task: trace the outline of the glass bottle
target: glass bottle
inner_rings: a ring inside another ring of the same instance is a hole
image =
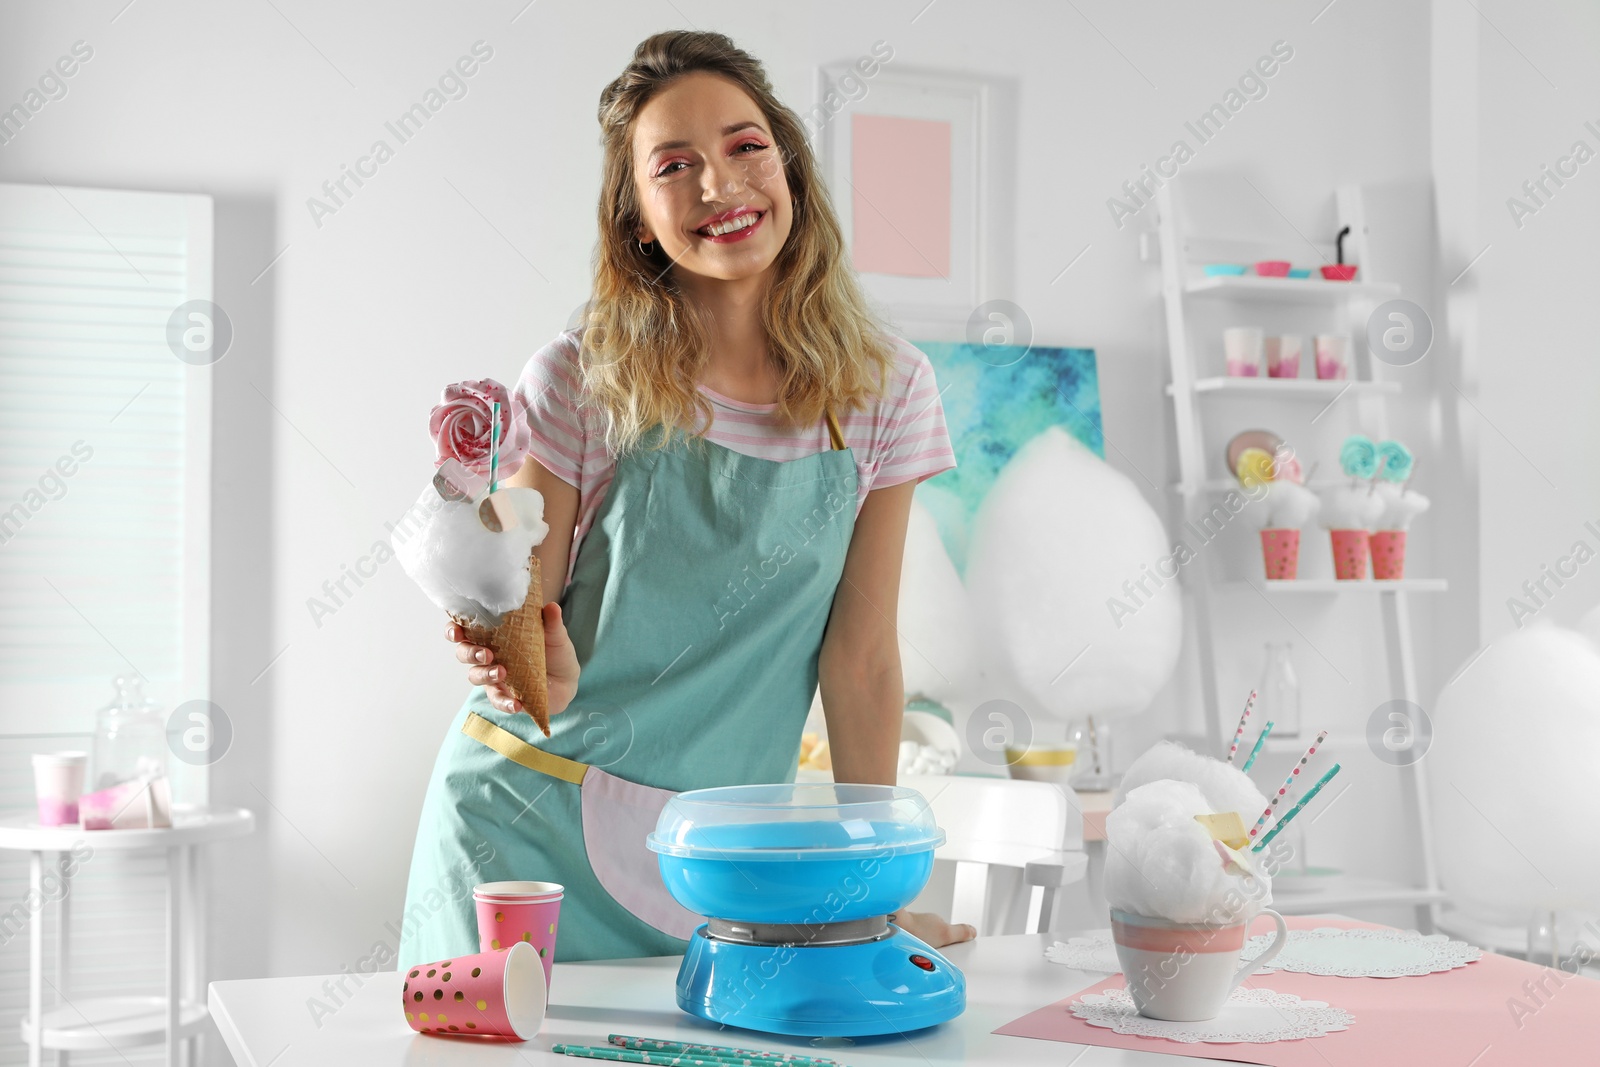
[[[95,791],[141,777],[152,778],[166,773],[168,752],[165,720],[158,705],[144,695],[142,679],[136,676],[117,676],[113,683],[116,693],[114,700],[98,710],[90,760],[89,779],[85,792]]]
[[[1272,738],[1291,738],[1301,734],[1300,694],[1299,684],[1292,662],[1292,643],[1267,642],[1265,646],[1265,666],[1258,694],[1259,723],[1274,722]]]
[[[1068,780],[1074,789],[1081,791],[1102,791],[1114,788],[1115,777],[1112,773],[1111,748],[1111,731],[1106,719],[1087,716],[1069,721],[1067,728],[1067,741],[1077,747],[1074,768]]]

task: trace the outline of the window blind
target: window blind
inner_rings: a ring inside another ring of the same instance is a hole
[[[210,298],[211,224],[207,197],[25,185],[0,185],[0,734],[90,731],[95,709],[110,700],[112,676],[131,673],[144,677],[146,693],[168,706],[205,696],[208,622],[209,410],[211,368],[184,362],[168,343],[168,320],[185,301]]]
[[[89,748],[96,709],[110,701],[114,675],[140,675],[147,695],[169,710],[185,700],[209,698],[210,367],[182,361],[168,343],[169,319],[186,301],[211,299],[212,209],[210,197],[0,183],[0,816],[28,815],[34,804],[29,752]],[[160,993],[164,979],[164,860],[158,855],[123,857],[106,854],[85,865],[74,885],[69,997]],[[28,939],[25,927],[0,942],[0,1065],[27,1062],[16,1024],[26,1006]],[[29,885],[24,853],[0,853],[0,912],[24,900]],[[173,760],[177,799],[204,802],[206,773]],[[72,1055],[74,1064],[162,1062],[157,1048]],[[28,920],[45,923],[46,975],[54,981],[54,904]],[[57,1002],[47,985],[46,1008]]]

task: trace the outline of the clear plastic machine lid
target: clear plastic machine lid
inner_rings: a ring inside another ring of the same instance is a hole
[[[944,842],[945,834],[936,824],[930,805],[918,790],[898,786],[821,783],[788,783],[711,788],[682,793],[668,801],[646,845],[655,852],[685,858],[754,860],[835,859],[860,853],[886,858],[891,855],[932,850]]]

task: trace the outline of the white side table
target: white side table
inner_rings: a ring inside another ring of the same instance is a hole
[[[206,1019],[204,960],[205,898],[201,881],[198,846],[253,832],[255,815],[245,809],[226,809],[204,813],[175,811],[171,829],[85,831],[78,825],[40,827],[35,820],[16,818],[0,821],[0,848],[30,853],[30,887],[42,898],[45,853],[64,854],[83,844],[95,852],[166,851],[167,861],[166,997],[127,996],[68,999],[67,940],[70,928],[70,884],[64,887],[58,906],[56,941],[58,1007],[45,1011],[43,993],[43,910],[30,918],[29,1012],[21,1022],[21,1038],[29,1047],[29,1067],[41,1067],[44,1049],[63,1053],[166,1043],[168,1067],[179,1064],[179,1043],[183,1041],[188,1064],[196,1062],[196,1038]]]

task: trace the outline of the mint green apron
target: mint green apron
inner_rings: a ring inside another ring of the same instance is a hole
[[[398,961],[399,968],[479,951],[472,885],[503,880],[549,881],[564,885],[555,956],[559,962],[679,954],[700,919],[668,896],[644,839],[666,799],[678,791],[725,785],[793,781],[797,769],[800,735],[816,688],[819,650],[853,530],[857,496],[856,462],[829,412],[831,450],[788,462],[758,459],[674,430],[665,448],[653,449],[654,436],[620,458],[599,513],[580,546],[561,608],[582,669],[577,695],[544,737],[530,717],[499,712],[476,686],[450,726],[428,786],[414,848]]]

